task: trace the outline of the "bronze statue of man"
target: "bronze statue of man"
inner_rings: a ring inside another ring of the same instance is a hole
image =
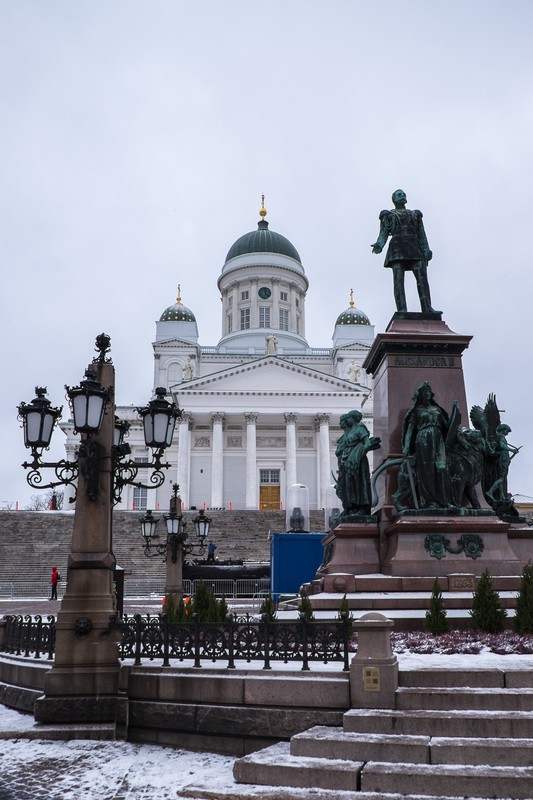
[[[435,313],[432,307],[427,272],[427,264],[432,258],[422,220],[422,211],[406,209],[407,195],[401,188],[392,193],[394,209],[380,211],[380,231],[377,241],[372,246],[372,253],[380,254],[389,237],[391,238],[383,266],[392,268],[393,276],[394,296],[398,312],[407,312],[404,281],[405,271],[412,271],[416,280],[422,313]]]

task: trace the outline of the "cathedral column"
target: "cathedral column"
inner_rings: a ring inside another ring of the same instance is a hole
[[[271,279],[272,283],[272,314],[270,323],[270,327],[277,329],[279,328],[279,295],[280,291],[279,282],[279,278],[274,277]]]
[[[214,508],[220,508],[223,504],[223,426],[224,416],[223,412],[214,412],[212,415],[212,452],[211,487],[211,506]]]
[[[296,317],[297,313],[296,304],[296,298],[298,295],[298,287],[295,283],[291,283],[289,287],[289,298],[290,302],[289,321],[289,331],[296,333]]]
[[[180,488],[179,492],[184,507],[188,509],[190,502],[189,496],[190,492],[189,480],[190,472],[190,455],[191,449],[190,445],[191,441],[190,434],[190,422],[192,422],[190,413],[183,411],[179,423],[178,452],[177,481]]]
[[[296,453],[296,431],[297,413],[285,413],[286,431],[286,489],[297,482]]]
[[[331,483],[329,432],[329,427],[330,415],[325,413],[319,413],[316,418],[319,426],[319,451],[320,467],[319,471],[320,479],[320,488],[319,495],[321,507],[325,507],[326,501],[326,489]]]
[[[257,509],[257,470],[256,447],[256,425],[258,414],[254,412],[244,414],[246,425],[246,509]]]
[[[251,329],[257,329],[259,326],[259,318],[258,295],[257,296],[258,278],[252,278],[250,284],[250,307],[251,311],[250,316],[250,325]]]

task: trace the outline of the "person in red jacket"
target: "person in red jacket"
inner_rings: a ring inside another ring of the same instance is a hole
[[[57,600],[57,585],[61,578],[56,566],[53,566],[51,576],[51,595],[50,600]]]

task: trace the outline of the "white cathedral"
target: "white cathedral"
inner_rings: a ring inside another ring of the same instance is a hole
[[[154,387],[166,387],[183,412],[177,426],[173,445],[166,451],[165,460],[171,463],[164,485],[158,489],[125,487],[119,509],[168,509],[172,483],[178,482],[184,508],[284,509],[288,486],[298,483],[308,487],[311,510],[325,507],[336,468],[335,445],[340,435],[339,416],[352,409],[361,409],[366,426],[372,430],[371,379],[361,367],[374,338],[374,329],[365,313],[355,307],[351,292],[349,307],[336,317],[331,347],[311,348],[306,339],[305,301],[309,284],[298,251],[286,237],[269,229],[263,202],[257,229],[241,236],[228,250],[217,284],[222,302],[221,338],[216,346],[200,346],[196,317],[191,309],[183,304],[179,288],[176,302],[164,310],[157,323],[154,347]],[[129,442],[133,459],[141,464],[150,461],[135,406],[118,406],[117,416],[130,422]],[[71,424],[65,423],[67,457],[72,456],[79,443]],[[149,471],[140,469],[138,480],[147,482]]]

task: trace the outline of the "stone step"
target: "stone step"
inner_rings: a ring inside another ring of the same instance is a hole
[[[363,766],[362,762],[338,759],[328,760],[319,758],[297,757],[291,756],[289,743],[283,742],[244,757],[235,762],[233,771],[235,780],[240,783],[250,783],[271,786],[280,786],[349,791],[358,791],[360,787],[360,773]]]
[[[340,727],[316,726],[292,737],[290,743],[290,753],[294,756],[303,756],[313,758],[336,759],[359,761],[383,761],[405,763],[430,763],[429,756],[430,736],[367,734],[369,733],[345,733]]]
[[[456,710],[520,711],[533,712],[533,690],[524,688],[518,689],[501,689],[490,691],[485,688],[431,687],[433,688],[399,688],[396,694],[396,709],[401,710],[439,710],[443,711]]]
[[[533,766],[497,766],[462,764],[412,764],[377,761],[364,762],[341,759],[328,759],[291,755],[288,743],[280,743],[235,761],[234,776],[237,783],[251,784],[255,787],[260,786],[308,789],[315,798],[320,790],[324,792],[337,791],[350,794],[359,791],[356,800],[386,798],[412,798],[416,796],[448,798],[454,797],[522,800],[533,797]],[[254,796],[272,797],[270,792]]]
[[[343,728],[345,732],[366,733],[385,735],[396,734],[420,736],[474,738],[517,738],[526,739],[533,738],[533,712],[521,711],[493,711],[457,710],[448,711],[426,710],[405,711],[399,710],[352,709],[343,714]]]
[[[493,767],[422,764],[417,765],[368,762],[361,772],[361,792],[395,793],[402,794],[418,792],[444,797],[454,796],[476,798],[509,798],[513,800],[529,799],[533,797],[533,767]]]
[[[316,726],[292,737],[290,744],[290,755],[316,758],[388,762],[393,763],[486,765],[491,766],[522,766],[533,767],[533,739],[475,738],[438,737],[405,735],[344,733],[340,728],[321,726]]]
[[[447,687],[468,688],[504,688],[506,684],[506,674],[503,670],[495,669],[483,669],[465,671],[461,670],[429,669],[403,670],[398,673],[399,687],[420,688],[443,688]]]
[[[18,730],[0,731],[0,739],[19,739],[42,740],[67,741],[84,739],[91,740],[115,740],[116,736],[115,723],[81,724],[71,724],[53,725],[36,723],[35,725],[29,728],[21,728]]]
[[[480,739],[445,737],[441,738],[435,737],[430,740],[430,764],[486,765],[496,767],[533,767],[533,739],[493,738]]]

